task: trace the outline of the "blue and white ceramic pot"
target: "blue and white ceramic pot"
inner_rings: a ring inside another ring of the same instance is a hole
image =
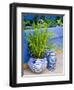
[[[49,71],[54,71],[56,68],[56,61],[57,61],[55,52],[53,51],[48,51],[47,54],[47,59],[48,63],[47,67]]]
[[[31,57],[29,60],[28,64],[30,69],[31,69],[32,72],[36,73],[40,73],[44,71],[47,67],[47,58],[40,59],[36,59]]]

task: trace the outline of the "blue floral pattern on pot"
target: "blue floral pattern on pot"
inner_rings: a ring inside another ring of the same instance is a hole
[[[56,61],[57,61],[55,52],[53,51],[48,51],[47,54],[47,59],[48,63],[47,67],[49,71],[54,71],[56,68]]]
[[[30,69],[31,69],[32,72],[36,73],[40,73],[44,71],[47,67],[47,58],[40,59],[36,59],[31,57],[29,60],[28,64]]]

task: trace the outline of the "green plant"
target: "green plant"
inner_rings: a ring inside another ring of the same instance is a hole
[[[57,16],[56,21],[57,25],[59,26],[63,26],[63,19],[61,17]]]
[[[56,21],[51,19],[49,19],[46,21],[48,25],[48,27],[55,27],[56,25]]]
[[[54,36],[54,33],[50,32],[49,33],[47,29],[48,27],[47,23],[44,23],[44,28],[41,28],[41,24],[39,23],[37,23],[37,26],[34,22],[33,25],[34,31],[33,35],[31,32],[28,39],[30,52],[33,56],[33,57],[38,58],[43,58],[44,57],[47,50],[47,49],[51,49],[50,45],[51,46],[53,45],[48,44],[48,40]]]

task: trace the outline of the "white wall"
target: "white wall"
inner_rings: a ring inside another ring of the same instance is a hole
[[[9,3],[16,2],[32,3],[38,3],[39,5],[39,3],[43,4],[47,4],[60,5],[72,5],[74,10],[74,0],[0,0],[0,90],[7,90],[5,89],[10,90],[14,88],[10,88],[8,85],[9,81],[8,82],[9,78]],[[43,90],[47,89],[48,90],[60,90],[58,89],[64,90],[62,89],[70,90],[68,89],[73,90],[74,86],[74,84],[72,85],[58,85],[46,86],[36,87],[32,87],[18,88],[15,89],[19,89],[24,90],[25,89],[30,90],[28,89],[32,90],[30,89],[35,90],[42,89]]]

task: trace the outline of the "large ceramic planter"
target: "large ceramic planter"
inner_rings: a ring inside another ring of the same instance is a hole
[[[40,59],[36,59],[31,57],[29,60],[28,64],[30,69],[31,69],[32,72],[36,73],[40,73],[44,71],[46,69],[47,65],[47,59],[46,58]]]
[[[49,71],[54,71],[56,68],[56,61],[57,63],[56,55],[54,51],[48,51],[47,54],[47,59],[48,63],[47,67]]]

